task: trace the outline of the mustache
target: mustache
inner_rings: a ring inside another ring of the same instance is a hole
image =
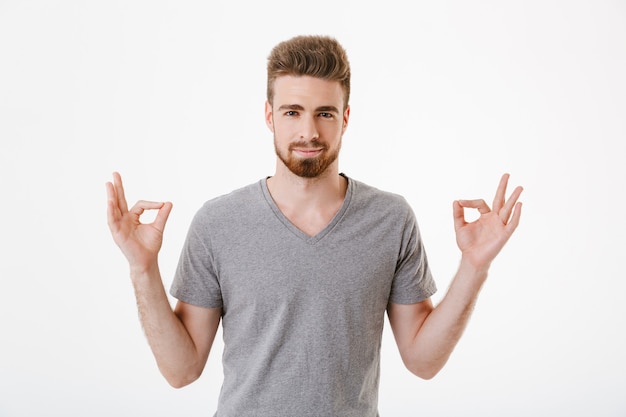
[[[317,149],[320,148],[324,150],[327,150],[327,145],[323,143],[316,139],[314,139],[310,141],[300,141],[292,143],[288,146],[290,151],[296,148],[305,149],[309,148],[313,149],[313,148]]]

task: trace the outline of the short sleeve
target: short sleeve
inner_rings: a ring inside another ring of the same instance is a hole
[[[415,216],[410,207],[408,207],[402,238],[402,242],[395,273],[392,284],[390,298],[390,302],[400,304],[413,304],[423,301],[433,295],[437,289],[428,264],[428,261]]]
[[[193,219],[180,255],[179,261],[170,291],[172,296],[183,302],[206,308],[219,308],[223,307],[220,285],[214,266],[213,259],[210,249],[210,235],[209,230],[200,211]]]

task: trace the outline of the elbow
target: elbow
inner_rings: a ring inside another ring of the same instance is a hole
[[[411,373],[424,380],[430,380],[437,376],[442,369],[445,363],[413,363],[409,363],[405,362],[405,366]]]
[[[170,386],[176,389],[180,389],[189,385],[195,381],[201,376],[201,372],[165,372],[162,370],[160,371]]]
[[[420,378],[424,380],[430,380],[432,379],[439,373],[440,369],[421,369],[419,370],[411,370],[412,373]]]
[[[185,379],[181,379],[167,378],[166,379],[170,386],[176,389],[180,389],[184,387],[185,387],[193,382],[192,380]]]

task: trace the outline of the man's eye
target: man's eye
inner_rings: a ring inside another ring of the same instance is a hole
[[[297,112],[295,111],[288,111],[284,114],[287,116],[296,116],[297,114]]]
[[[320,117],[325,118],[331,118],[334,116],[330,113],[326,112],[323,112],[319,114]]]

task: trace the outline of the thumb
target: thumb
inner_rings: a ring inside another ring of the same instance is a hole
[[[159,210],[155,219],[153,222],[154,227],[163,232],[166,223],[173,206],[172,202],[165,202]]]

